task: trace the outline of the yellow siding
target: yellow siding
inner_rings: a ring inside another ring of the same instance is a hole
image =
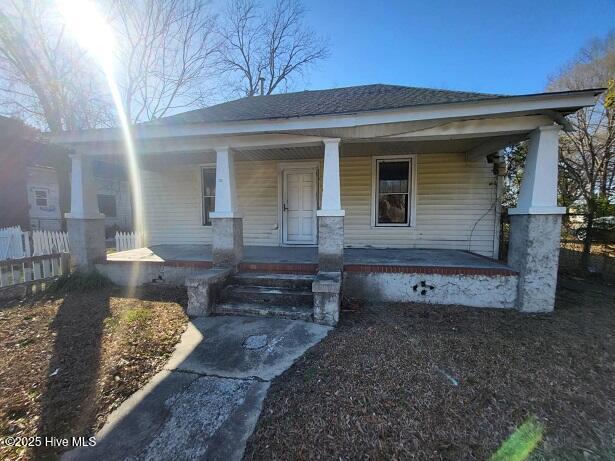
[[[346,212],[345,225],[345,245],[352,246],[438,248],[469,250],[490,256],[493,255],[494,221],[495,213],[495,179],[487,162],[467,163],[463,154],[422,154],[417,156],[416,218],[414,227],[371,227],[372,207],[372,157],[342,157],[340,164],[342,205]],[[474,226],[471,245],[469,237]]]
[[[144,216],[147,228],[148,240],[150,244],[202,244],[211,242],[211,227],[201,226],[201,205],[200,166],[188,166],[180,168],[157,171],[143,170],[142,175],[142,183],[144,203]]]
[[[345,245],[350,246],[437,248],[469,250],[493,257],[493,244],[495,225],[495,179],[487,162],[467,163],[462,154],[422,154],[417,156],[417,187],[416,226],[411,228],[401,227],[372,227],[372,157],[342,157],[340,166],[341,178],[342,206],[346,210],[345,227]],[[151,243],[211,243],[211,229],[201,225],[201,189],[198,165],[156,172],[146,171],[143,176],[146,215]],[[279,245],[278,216],[278,161],[237,161],[236,166],[237,193],[240,207],[244,217],[244,244],[249,245]],[[469,237],[473,228],[471,245]]]

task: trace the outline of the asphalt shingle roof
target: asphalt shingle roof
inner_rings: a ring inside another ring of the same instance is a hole
[[[171,124],[208,122],[224,122],[248,120],[285,118],[306,116],[344,114],[434,104],[463,102],[506,97],[502,95],[411,87],[379,84],[331,89],[248,97],[159,119],[154,123]]]

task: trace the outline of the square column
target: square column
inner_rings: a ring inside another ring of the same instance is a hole
[[[531,133],[517,207],[508,211],[511,221],[508,262],[513,269],[519,272],[517,307],[520,311],[529,313],[544,312],[551,312],[554,307],[560,246],[561,224],[561,216],[567,209],[557,206],[557,185],[558,169],[559,125],[541,126]]]
[[[326,139],[324,143],[324,158],[323,187],[321,209],[317,210],[318,224],[318,238],[319,270],[328,272],[343,271],[343,247],[344,227],[343,220],[346,212],[341,208],[339,163],[339,149],[340,139]]]
[[[105,216],[99,212],[96,190],[93,173],[91,158],[80,154],[72,154],[71,159],[71,211],[65,215],[67,226],[71,259],[71,264],[75,269],[87,270],[91,269],[95,263],[105,259],[106,255],[105,234]]]
[[[209,214],[212,221],[212,254],[214,266],[236,266],[241,261],[243,254],[243,224],[241,215],[238,210],[236,194],[234,159],[234,154],[229,147],[221,147],[216,149],[216,188],[215,211]]]

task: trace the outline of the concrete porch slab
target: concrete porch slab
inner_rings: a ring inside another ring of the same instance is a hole
[[[344,250],[344,265],[380,265],[399,266],[487,268],[492,269],[509,267],[501,262],[469,252],[460,250],[432,249],[409,249],[348,248]],[[139,261],[143,262],[212,261],[211,245],[155,245],[148,248],[142,248],[114,253],[107,256],[107,261]],[[318,252],[316,247],[283,247],[261,246],[245,246],[242,263],[318,264]]]
[[[241,460],[245,445],[257,422],[271,379],[286,370],[296,359],[326,336],[331,328],[310,323],[277,319],[257,319],[241,317],[197,318],[187,329],[165,369],[156,375],[145,387],[134,394],[112,413],[102,430],[97,435],[97,444],[92,447],[82,447],[63,454],[63,460],[144,460],[177,459]]]

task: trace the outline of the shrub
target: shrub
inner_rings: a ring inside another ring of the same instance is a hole
[[[104,275],[95,270],[87,271],[78,271],[80,270],[60,276],[57,280],[52,283],[48,290],[55,293],[78,292],[83,292],[91,290],[107,288],[113,286],[113,282]]]

